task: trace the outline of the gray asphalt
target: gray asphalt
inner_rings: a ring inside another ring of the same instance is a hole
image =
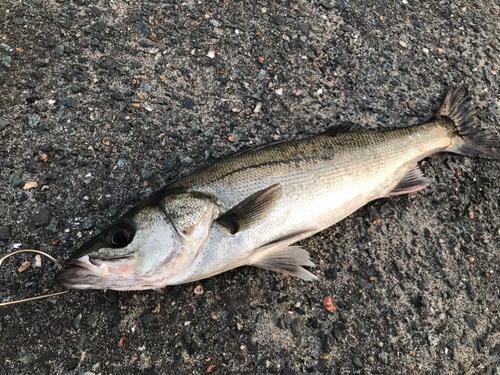
[[[171,181],[236,150],[278,140],[304,138],[341,121],[355,121],[358,130],[400,127],[428,120],[439,107],[447,91],[458,84],[468,86],[478,103],[483,126],[500,137],[500,40],[499,3],[492,1],[254,1],[172,1],[4,0],[0,4],[0,255],[18,248],[40,249],[63,261],[82,244],[139,201]],[[420,167],[434,182],[422,192],[373,202],[331,228],[301,243],[312,255],[319,281],[312,283],[250,267],[237,269],[201,282],[145,292],[87,291],[0,309],[0,374],[287,374],[500,374],[500,273],[499,162],[445,154],[426,159]],[[32,254],[13,257],[0,269],[0,302],[61,290],[53,281],[57,269],[46,258],[38,268]],[[323,306],[323,299],[330,295],[337,311],[329,312]],[[37,182],[37,188],[22,190],[27,182]],[[31,266],[22,273],[17,270],[27,260]]]

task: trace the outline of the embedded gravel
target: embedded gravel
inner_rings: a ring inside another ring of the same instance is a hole
[[[169,182],[236,150],[278,140],[304,138],[340,121],[355,121],[359,130],[406,126],[426,120],[438,109],[446,92],[457,83],[469,86],[478,102],[483,125],[497,135],[500,122],[500,5],[494,1],[335,0],[259,1],[6,0],[0,3],[0,253],[4,255],[18,248],[42,249],[63,262],[79,245],[135,204]],[[144,292],[82,291],[42,301],[0,308],[0,374],[287,374],[500,374],[500,198],[500,162],[443,154],[422,161],[422,170],[435,182],[422,192],[371,203],[333,227],[301,243],[310,251],[319,280],[312,283],[250,267],[237,269],[201,282]],[[17,255],[0,269],[0,302],[58,290],[53,281],[57,268],[44,258],[40,268],[32,255]],[[330,295],[336,310],[329,312],[323,306],[323,299]],[[31,265],[24,273],[17,270],[27,259]],[[22,190],[31,181],[39,183],[37,188]]]

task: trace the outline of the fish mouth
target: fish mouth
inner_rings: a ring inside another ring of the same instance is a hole
[[[60,271],[56,277],[56,282],[66,289],[119,289],[126,288],[127,284],[132,280],[134,266],[136,262],[135,257],[131,255],[103,258],[91,258],[87,255],[81,257],[69,259],[64,268]]]

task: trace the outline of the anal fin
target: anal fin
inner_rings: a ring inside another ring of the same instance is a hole
[[[430,184],[431,180],[423,175],[422,171],[420,169],[418,165],[413,168],[405,175],[401,179],[398,183],[393,190],[390,191],[388,195],[391,196],[406,194],[418,191],[423,189]]]
[[[314,263],[310,260],[308,251],[299,246],[287,246],[276,250],[267,254],[251,265],[273,271],[292,275],[307,281],[313,281],[317,280],[317,277],[302,267],[303,266],[315,267]]]
[[[308,251],[299,246],[288,246],[291,244],[309,236],[317,231],[312,229],[308,229],[302,231],[296,232],[279,239],[273,241],[256,249],[247,264],[253,266],[273,271],[292,275],[308,281],[313,281],[318,278],[301,266],[315,267],[314,263],[310,260]]]

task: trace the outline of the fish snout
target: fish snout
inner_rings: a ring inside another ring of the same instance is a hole
[[[65,288],[70,289],[105,289],[116,282],[117,279],[124,279],[132,274],[135,262],[135,258],[132,256],[117,257],[108,259],[102,258],[91,258],[87,255],[77,258],[70,258],[67,262],[64,269],[60,271],[56,277],[56,282]]]

